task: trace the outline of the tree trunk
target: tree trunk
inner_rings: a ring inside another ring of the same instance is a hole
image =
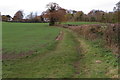
[[[55,24],[54,18],[51,18],[50,21],[49,26],[54,26]]]

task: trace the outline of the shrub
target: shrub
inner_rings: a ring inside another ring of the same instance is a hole
[[[112,49],[113,53],[117,53],[118,55],[120,48],[120,24],[103,24],[105,25],[101,24],[92,24],[90,25],[73,26],[67,26],[67,28],[71,29],[76,32],[80,35],[81,35],[85,38],[91,40],[93,40],[101,38],[102,39],[104,43],[102,43],[106,46],[107,44],[107,47]]]

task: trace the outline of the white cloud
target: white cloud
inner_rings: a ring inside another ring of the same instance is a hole
[[[50,2],[55,2],[57,3],[62,7],[66,9],[69,9],[81,11],[81,10],[86,13],[87,13],[91,10],[94,9],[98,9],[106,11],[106,10],[108,11],[112,11],[114,6],[115,6],[115,4],[120,0],[1,0],[0,3],[3,3],[1,4],[0,5],[0,12],[2,12],[2,14],[8,14],[12,16],[14,15],[16,11],[20,10],[24,10],[25,15],[26,14],[29,14],[29,12],[36,12],[36,11],[40,14],[41,12],[46,10],[45,6]]]

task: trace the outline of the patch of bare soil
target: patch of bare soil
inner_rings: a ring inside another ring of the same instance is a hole
[[[14,60],[27,57],[32,55],[36,53],[38,51],[33,50],[32,52],[32,50],[27,52],[23,52],[16,54],[15,52],[13,53],[5,53],[1,55],[0,54],[0,58],[2,58],[2,60]],[[44,45],[39,46],[42,48],[46,46],[48,44],[44,44]]]
[[[73,76],[71,77],[75,77],[75,75],[80,74],[80,65],[79,61],[76,61],[73,65],[75,69],[75,72]]]
[[[18,59],[32,55],[35,51],[29,51],[25,53],[14,54],[16,53],[10,53],[2,54],[2,60],[13,60]]]
[[[81,49],[80,46],[78,46],[76,47],[78,56],[77,55],[77,59],[73,64],[74,69],[75,67],[75,72],[72,76],[74,79],[76,76],[76,75],[80,74],[80,60],[82,57],[81,53]]]
[[[63,31],[60,31],[59,35],[56,37],[56,41],[64,39],[63,38],[63,33],[64,35]]]

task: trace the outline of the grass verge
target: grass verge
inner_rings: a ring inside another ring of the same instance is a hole
[[[66,22],[61,24],[69,24],[74,25],[78,25],[91,24],[102,24],[98,22]]]

